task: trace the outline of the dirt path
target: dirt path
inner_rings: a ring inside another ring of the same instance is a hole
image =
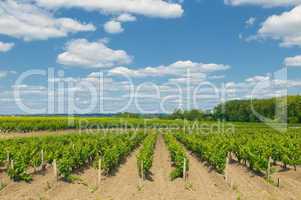
[[[281,192],[284,193],[289,194],[296,199],[301,198],[301,168],[299,167],[297,167],[297,171],[293,171],[295,170],[291,168],[290,170],[283,170],[280,168],[275,167],[277,168],[277,172],[272,174],[272,179],[276,184],[279,177],[279,187]]]
[[[96,197],[93,193],[96,189],[97,174],[97,170],[93,169],[94,168],[89,168],[75,174],[75,175],[79,180],[73,182],[75,183],[69,183],[61,181],[58,182],[55,186],[50,189],[44,194],[43,199],[60,200],[79,200],[83,199],[88,200],[94,200],[97,198]]]
[[[163,138],[159,136],[155,151],[153,166],[151,169],[152,175],[151,180],[145,181],[142,189],[138,192],[137,199],[154,200],[189,200],[212,199],[236,199],[235,194],[231,190],[226,184],[222,177],[218,176],[215,172],[209,173],[208,171],[197,159],[189,155],[190,165],[190,170],[188,179],[186,183],[181,178],[171,181],[169,175],[172,170],[168,149],[164,143]]]
[[[14,182],[10,180],[7,176],[2,173],[1,176],[2,180],[6,180],[5,181],[6,186],[0,192],[0,199],[3,200],[16,200],[39,199],[43,198],[43,197],[47,191],[56,185],[56,180],[55,182],[54,176],[52,172],[52,169],[49,169],[43,173],[33,175],[33,180],[31,183],[19,182]]]
[[[48,198],[55,199],[90,199],[113,200],[171,200],[185,200],[214,199],[236,199],[236,195],[225,183],[222,177],[213,172],[209,173],[207,168],[203,166],[196,158],[189,156],[190,162],[190,175],[186,184],[181,178],[171,181],[169,175],[172,170],[169,154],[162,137],[159,137],[156,147],[154,157],[153,166],[151,170],[152,175],[148,179],[144,181],[142,185],[137,173],[136,157],[138,150],[135,151],[119,169],[113,177],[105,177],[102,181],[101,186],[97,189],[95,188],[95,184],[97,176],[97,171],[93,169],[84,170],[79,176],[85,184],[70,184],[60,183],[52,190],[48,194]]]
[[[171,181],[169,175],[173,169],[171,166],[171,164],[168,150],[164,143],[163,138],[159,135],[155,150],[154,155],[153,165],[151,169],[152,177],[151,175],[151,180],[147,180],[143,183],[143,187],[139,194],[139,199],[156,200],[167,200],[171,199],[175,200],[180,199],[193,199],[191,192],[185,189],[185,185],[182,179],[176,179],[175,181]]]
[[[59,182],[52,190],[49,190],[45,196],[45,199],[64,200],[93,200],[97,199],[102,200],[109,199],[107,200],[124,199],[132,199],[132,197],[138,190],[137,184],[139,180],[137,176],[136,163],[136,156],[138,149],[130,155],[124,163],[120,166],[115,175],[108,177],[102,177],[100,186],[97,186],[98,175],[98,171],[92,167],[77,173],[76,176],[79,180],[72,183]]]
[[[187,199],[191,200],[206,199],[229,199],[224,192],[226,190],[218,188],[217,184],[212,179],[209,174],[205,169],[201,173],[199,170],[200,165],[197,160],[192,159],[191,163],[191,177],[186,185],[181,178],[171,181],[169,175],[172,170],[169,153],[161,136],[159,138],[156,147],[154,157],[153,166],[151,170],[152,176],[148,179],[144,181],[142,185],[137,173],[136,156],[139,150],[136,150],[119,169],[114,176],[104,178],[99,189],[91,193],[91,189],[95,182],[95,178],[97,174],[96,170],[90,169],[83,172],[80,177],[83,181],[89,184],[88,187],[81,184],[69,184],[61,183],[57,185],[57,187],[48,193],[48,197],[52,197],[52,199],[91,199],[116,200],[171,200],[182,200]],[[197,177],[204,177],[205,175],[206,179],[194,178]]]
[[[281,190],[275,186],[266,182],[263,177],[254,174],[247,169],[247,168],[236,163],[233,163],[229,165],[229,176],[234,188],[240,193],[242,199],[252,199],[256,200],[261,199],[267,199],[267,200],[271,199],[275,200],[276,199],[282,200],[283,199],[293,199],[295,200],[299,198],[296,196]]]
[[[97,186],[98,173],[96,169],[92,168],[85,169],[80,172],[75,173],[74,175],[78,180],[74,181],[74,183],[69,183],[62,181],[57,181],[54,179],[53,170],[49,169],[42,175],[34,175],[32,183],[18,182],[11,181],[2,173],[0,177],[5,180],[8,184],[4,189],[0,191],[0,199],[7,200],[34,200],[44,199],[47,200],[77,200],[118,199],[132,199],[130,195],[137,193],[138,189],[138,180],[136,166],[136,156],[138,149],[129,156],[129,158],[120,167],[115,176],[107,177],[103,177],[99,189]]]
[[[189,176],[189,180],[192,184],[193,188],[198,190],[198,192],[202,194],[206,193],[208,197],[203,199],[237,199],[237,193],[231,189],[229,185],[227,185],[225,181],[223,176],[218,174],[214,171],[209,169],[194,156],[189,154],[190,168]]]
[[[136,160],[136,156],[139,151],[139,150],[140,149],[136,150],[118,170],[114,176],[106,178],[102,183],[100,187],[95,193],[100,199],[117,200],[128,200],[135,199],[135,197],[139,189],[138,184],[139,186],[139,180],[138,176]]]

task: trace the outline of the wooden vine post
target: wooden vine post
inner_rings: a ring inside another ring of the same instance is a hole
[[[187,176],[186,171],[186,167],[187,169],[186,164],[186,158],[184,158],[183,169],[183,178],[185,182],[187,177],[186,174]]]
[[[57,163],[55,159],[53,162],[53,166],[54,174],[56,181],[58,180],[58,174],[57,167]]]
[[[102,168],[101,170],[102,164],[102,159],[99,159],[98,166],[98,186],[100,186],[102,173]]]
[[[11,162],[10,166],[13,171],[14,169],[14,160],[11,160]]]
[[[45,151],[41,150],[41,163],[43,166],[44,162],[44,152]]]
[[[9,168],[10,162],[10,155],[8,151],[7,153],[7,157],[6,168]]]
[[[41,163],[40,170],[43,170],[44,166],[44,152],[45,151],[41,150]]]
[[[140,179],[139,177],[140,183],[140,187],[143,187],[144,175],[144,165],[142,160],[139,169],[140,167]]]

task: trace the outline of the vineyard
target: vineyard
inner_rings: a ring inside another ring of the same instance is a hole
[[[13,117],[0,117],[0,134],[19,133],[25,133],[37,131],[53,131],[73,129],[83,129],[81,130],[90,129],[98,129],[129,128],[137,129],[142,128],[181,128],[188,127],[186,128],[202,126],[202,123],[193,121],[183,120],[176,120],[158,119],[154,118],[150,119],[136,118],[103,117],[102,118],[90,117],[23,117],[19,116]],[[251,127],[257,128],[261,128],[266,127],[266,125],[258,123],[249,123]],[[237,127],[245,127],[245,123],[230,123],[233,124]],[[214,121],[206,122],[207,125],[217,124]]]
[[[175,129],[156,129],[146,126],[144,130],[140,130],[124,132],[117,129],[109,133],[100,130],[96,132],[88,134],[75,131],[68,134],[62,134],[56,133],[31,137],[17,137],[0,140],[0,199],[41,199],[70,199],[96,199],[100,198],[109,199],[159,199],[162,195],[167,199],[222,199],[226,196],[230,199],[291,199],[298,199],[301,195],[301,128],[289,128],[287,132],[281,133],[260,124],[248,124],[238,123],[234,133],[216,131],[206,135],[193,128],[182,127]],[[34,118],[14,118],[1,118],[2,122],[0,127],[7,132],[22,131],[12,128],[14,123],[18,123],[18,127],[24,127],[23,131],[43,130],[76,129],[78,125],[69,127],[65,118],[41,118],[39,122]],[[120,119],[108,118],[101,119],[91,118],[88,125],[99,124],[112,128],[114,124],[121,124]],[[182,124],[178,121],[152,120],[149,124],[154,126],[156,121],[161,128],[171,124]],[[143,127],[142,121],[130,119],[131,123]]]
[[[183,122],[174,120],[152,119],[121,118],[113,117],[101,118],[85,117],[0,117],[0,133],[21,132],[25,133],[35,131],[51,131],[73,129],[92,129],[115,128],[129,128],[160,127],[164,127],[177,126],[175,127],[183,126]]]
[[[227,156],[231,155],[232,159],[236,159],[239,163],[243,163],[256,172],[263,173],[267,172],[270,160],[275,164],[277,163],[281,163],[283,168],[287,169],[288,165],[293,166],[295,170],[297,165],[301,165],[301,136],[300,131],[292,131],[285,133],[279,133],[266,129],[258,129],[255,134],[253,129],[244,128],[239,130],[234,134],[212,134],[208,135],[192,134],[182,134],[180,133],[176,134],[176,138],[183,143],[186,147],[197,155],[220,173],[224,172],[226,164]]]

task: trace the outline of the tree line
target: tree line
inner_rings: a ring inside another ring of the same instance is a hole
[[[281,110],[287,111],[287,119],[289,123],[301,123],[301,96],[291,96],[278,98],[245,100],[234,100],[228,101],[222,104],[217,105],[213,110],[209,111],[205,111],[193,109],[194,110],[187,111],[179,109],[174,111],[173,113],[164,117],[164,118],[175,119],[200,120],[223,120],[227,121],[248,122],[259,122],[260,120],[259,115],[276,121],[278,120],[277,112],[281,113]]]
[[[279,116],[277,112],[280,112],[280,118],[283,110],[287,115],[287,119],[289,123],[301,123],[301,96],[290,96],[286,97],[265,99],[245,100],[236,100],[228,101],[224,104],[220,104],[213,109],[213,115],[215,119],[224,119],[227,121],[250,122],[256,122],[260,121],[258,115],[277,121]]]
[[[209,121],[220,120],[242,122],[261,122],[259,116],[265,117],[274,120],[276,123],[278,119],[278,114],[277,112],[282,110],[287,111],[287,119],[289,123],[301,123],[301,95],[291,96],[277,98],[261,99],[257,99],[233,100],[227,101],[216,106],[211,110],[205,110],[207,111],[196,109],[188,110],[176,109],[173,113],[169,114],[162,113],[160,114],[147,114],[131,113],[127,112],[123,113],[119,113],[113,116],[119,117],[128,118],[149,118],[172,119],[184,119],[194,121]]]

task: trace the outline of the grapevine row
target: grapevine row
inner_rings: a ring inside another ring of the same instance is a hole
[[[170,153],[171,160],[175,169],[171,172],[170,176],[172,180],[173,180],[179,177],[183,177],[184,164],[186,167],[186,169],[184,170],[188,171],[189,169],[189,161],[186,155],[186,152],[182,145],[179,143],[177,141],[172,134],[164,134],[163,136],[166,144]]]
[[[107,135],[103,134],[78,134],[59,136],[38,137],[6,140],[0,141],[0,165],[6,165],[8,174],[13,180],[18,181],[22,180],[29,181],[32,179],[30,171],[31,167],[35,169],[40,166],[46,164],[52,164],[54,160],[56,160],[59,173],[65,180],[70,180],[72,171],[80,168],[85,165],[92,164],[100,158],[103,160],[102,168],[104,172],[108,174],[121,163],[122,159],[128,155],[143,140],[146,135],[143,133],[133,134],[135,133],[130,133],[126,134],[111,134]],[[41,152],[43,152],[43,158],[41,156]],[[10,163],[6,163],[8,159]],[[46,163],[42,163],[43,160]]]
[[[157,134],[151,134],[147,136],[142,145],[142,147],[137,155],[137,167],[139,171],[139,174],[141,177],[142,173],[144,178],[148,173],[149,175],[149,171],[152,166],[153,160],[154,151],[157,139]]]
[[[243,128],[238,130],[232,134],[189,134],[177,133],[175,137],[190,150],[200,157],[204,161],[205,161],[211,166],[215,168],[220,173],[224,173],[226,158],[229,152],[239,163],[243,163],[246,165],[252,170],[257,172],[266,173],[268,169],[270,158],[274,164],[278,163],[282,163],[283,167],[287,167],[287,165],[294,166],[296,169],[296,166],[301,164],[301,135],[298,131],[290,130],[285,133],[280,133],[266,129],[261,129]]]
[[[186,146],[186,148],[193,152],[203,161],[207,161],[209,165],[210,165],[215,168],[217,172],[223,173],[223,172],[225,168],[225,162],[228,150],[228,146],[227,144],[223,142],[223,138],[221,137],[214,137],[217,135],[210,135],[188,134],[183,134],[179,133],[174,136],[178,139],[178,140]]]

